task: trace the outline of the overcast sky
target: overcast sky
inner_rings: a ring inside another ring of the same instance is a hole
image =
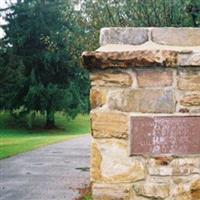
[[[0,8],[6,8],[7,7],[6,0],[0,0]],[[0,29],[0,39],[3,35],[3,32],[1,28]],[[0,19],[0,26],[4,23],[5,23],[2,19],[1,17]],[[10,1],[14,3],[15,2],[17,1],[15,0],[10,0]],[[9,2],[9,0],[7,1]]]

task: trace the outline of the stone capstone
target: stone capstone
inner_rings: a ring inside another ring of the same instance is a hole
[[[140,67],[147,67],[158,66],[173,67],[177,65],[177,58],[178,52],[174,51],[166,50],[137,50],[133,51],[129,51],[119,52],[115,51],[107,52],[102,51],[86,52],[83,53],[82,56],[83,65],[87,68],[91,70],[95,65],[95,68],[99,69],[112,68],[128,68],[133,67],[131,68]]]
[[[148,29],[146,28],[139,28],[135,29],[127,27],[128,28],[123,28],[117,27],[119,28],[103,28],[101,29],[100,38],[100,45],[102,46],[108,44],[124,44],[139,45],[144,43],[148,41]]]
[[[183,53],[178,55],[178,65],[181,66],[186,66],[190,67],[191,66],[195,66],[199,67],[200,65],[200,53],[189,52],[187,53]]]
[[[195,28],[153,28],[151,31],[151,33],[152,41],[156,43],[164,45],[181,46],[200,46],[200,30]]]

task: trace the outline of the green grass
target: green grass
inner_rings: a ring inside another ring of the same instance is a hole
[[[34,121],[32,129],[25,128],[25,125],[17,123],[12,119],[8,113],[2,112],[0,114],[0,159],[6,158],[14,155],[32,150],[46,145],[68,140],[90,132],[90,128],[89,117],[88,115],[81,115],[77,116],[74,120],[69,120],[64,116],[58,113],[56,115],[56,124],[59,128],[55,130],[49,130],[43,129],[45,120],[42,115],[38,115]]]
[[[89,194],[88,196],[86,196],[82,199],[85,200],[92,200],[92,198]]]

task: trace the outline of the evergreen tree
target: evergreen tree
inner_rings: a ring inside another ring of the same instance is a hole
[[[88,110],[88,101],[87,97],[89,88],[87,73],[80,67],[79,57],[84,48],[79,39],[84,33],[80,27],[76,22],[76,14],[70,1],[60,0],[18,0],[17,3],[12,5],[5,19],[8,23],[3,26],[5,33],[3,41],[9,61],[5,62],[8,69],[14,69],[17,82],[14,84],[10,83],[14,87],[9,87],[9,92],[13,97],[8,100],[4,95],[1,99],[1,106],[12,111],[18,109],[23,112],[38,111],[46,114],[46,128],[53,128],[55,124],[54,115],[55,111],[65,111],[69,116],[74,117],[80,112],[84,112]],[[2,88],[6,88],[9,84],[5,84]]]

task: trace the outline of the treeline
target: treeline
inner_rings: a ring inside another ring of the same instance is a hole
[[[34,116],[34,112],[40,112],[46,115],[46,127],[51,128],[55,126],[54,113],[57,111],[61,111],[69,116],[74,117],[79,113],[84,113],[89,111],[89,103],[88,99],[89,87],[88,73],[80,65],[80,54],[85,50],[93,50],[98,47],[99,31],[101,27],[116,26],[172,26],[179,27],[183,26],[200,27],[200,0],[126,0],[122,1],[118,0],[86,0],[82,1],[64,0],[18,0],[16,4],[9,4],[8,9],[0,10],[8,24],[2,26],[5,32],[5,37],[0,40],[0,109],[4,110],[8,110],[15,116],[23,116],[31,112]]]

